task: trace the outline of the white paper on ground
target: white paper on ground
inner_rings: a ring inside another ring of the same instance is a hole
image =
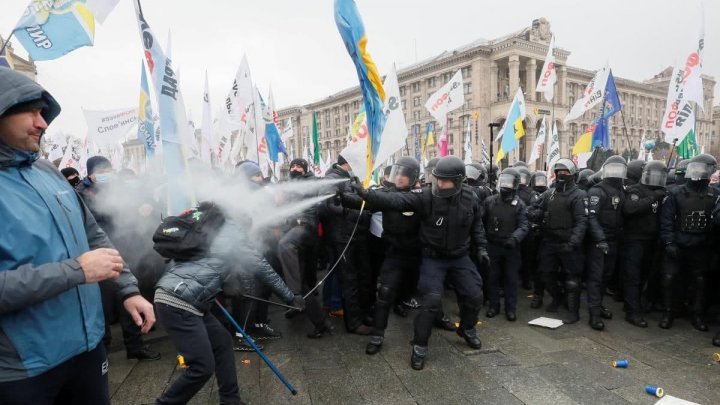
[[[655,403],[655,405],[700,405],[700,404],[693,402],[688,401],[668,395],[665,395],[665,396]]]
[[[561,320],[551,318],[543,317],[539,317],[528,322],[529,325],[533,325],[545,327],[554,329],[564,324]]]

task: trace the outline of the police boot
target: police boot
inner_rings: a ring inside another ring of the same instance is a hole
[[[499,314],[499,305],[492,305],[492,303],[489,307],[487,312],[486,313],[486,317],[488,318],[492,318]]]
[[[535,294],[534,294],[531,302],[530,305],[531,308],[536,309],[542,307],[543,303],[543,298],[541,295]]]
[[[448,331],[455,331],[456,327],[455,326],[451,320],[447,315],[443,314],[443,316],[435,319],[434,325],[438,328]]]
[[[720,347],[720,332],[718,332],[714,337],[712,341],[712,344],[715,346]]]
[[[567,316],[563,321],[566,324],[573,324],[579,321],[580,291],[576,289],[572,290],[569,290],[567,295],[568,297],[568,310],[569,312]]]
[[[674,319],[673,315],[671,311],[665,311],[660,321],[658,326],[663,329],[670,329],[673,325]]]
[[[648,323],[643,319],[642,315],[638,314],[627,314],[625,318],[626,321],[631,324],[635,326],[643,328],[647,328],[648,327]]]
[[[589,324],[591,328],[595,330],[601,331],[603,330],[605,326],[600,315],[598,314],[592,314],[591,312],[590,317]]]
[[[466,341],[467,345],[473,349],[480,349],[482,345],[481,341],[477,335],[476,327],[471,329],[463,330],[460,328],[457,329],[457,334],[461,337]]]
[[[606,307],[602,306],[601,305],[600,312],[600,316],[602,319],[606,319],[608,320],[612,319],[613,315],[611,311],[609,311]]]
[[[425,346],[413,345],[413,347],[410,364],[412,369],[417,370],[422,370],[424,366],[424,361],[429,347]]]
[[[371,336],[370,340],[367,346],[366,347],[366,354],[371,355],[373,355],[379,352],[381,348],[384,338],[383,336]]]
[[[708,331],[708,328],[702,316],[700,315],[693,315],[692,320],[691,318],[691,323],[694,328],[699,331],[704,331],[702,332]]]

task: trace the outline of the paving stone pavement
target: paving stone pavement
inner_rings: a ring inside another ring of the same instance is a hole
[[[593,331],[587,324],[587,313],[583,304],[580,323],[551,330],[527,325],[528,320],[552,314],[530,309],[528,293],[521,290],[521,310],[515,323],[507,322],[502,315],[488,320],[482,311],[480,330],[483,343],[483,350],[470,350],[454,332],[434,330],[425,369],[418,372],[409,368],[413,311],[407,319],[392,315],[382,352],[370,357],[363,352],[368,338],[344,333],[341,319],[333,318],[337,333],[317,341],[304,337],[311,325],[303,316],[287,321],[279,308],[271,311],[272,325],[284,334],[282,339],[265,342],[265,352],[299,392],[293,397],[255,353],[235,353],[242,399],[251,404],[624,404],[654,404],[658,399],[644,393],[646,383],[663,387],[667,394],[702,404],[720,404],[720,363],[713,362],[711,355],[720,350],[709,344],[713,334],[694,331],[686,319],[678,319],[674,328],[668,331],[657,328],[658,314],[648,314],[649,328],[639,329],[622,320],[621,305],[606,297],[606,305],[615,313],[615,319],[606,322],[606,331]],[[120,341],[110,349],[110,389],[113,404],[150,404],[182,371],[177,366],[173,344],[159,330],[148,338],[153,348],[162,353],[162,359],[154,362],[127,361]],[[217,386],[213,377],[190,404],[218,404]],[[627,358],[631,365],[626,369],[613,369],[611,361]],[[457,320],[457,305],[447,298],[444,308]],[[113,328],[117,342],[120,332],[116,324]],[[711,330],[716,332],[720,325],[713,322]]]

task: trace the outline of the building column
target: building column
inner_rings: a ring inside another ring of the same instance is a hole
[[[526,94],[526,99],[534,102],[537,101],[537,94],[535,91],[537,83],[536,75],[536,71],[537,65],[535,58],[529,60],[526,64],[526,88],[525,86]]]
[[[498,95],[500,92],[498,88],[498,66],[495,61],[491,61],[490,64],[490,103],[497,102],[498,100]]]
[[[519,86],[519,69],[520,63],[518,55],[511,55],[508,60],[509,72],[509,85],[510,91],[508,95],[509,99],[512,99],[515,95]]]
[[[568,105],[567,82],[567,69],[565,65],[557,67],[558,69],[558,93],[556,97],[557,102],[562,105]]]

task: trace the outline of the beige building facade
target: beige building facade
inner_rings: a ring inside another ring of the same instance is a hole
[[[458,71],[462,70],[465,100],[463,107],[449,114],[448,123],[449,153],[463,158],[464,135],[470,119],[472,160],[481,160],[481,142],[490,147],[488,123],[503,123],[517,88],[522,88],[526,104],[526,136],[521,139],[519,149],[511,153],[504,165],[519,160],[527,160],[541,122],[545,116],[548,126],[553,120],[557,124],[562,156],[568,156],[578,137],[588,129],[601,107],[597,106],[576,120],[564,124],[563,119],[593,76],[594,71],[568,65],[569,50],[555,48],[557,80],[553,103],[547,102],[535,89],[552,35],[548,21],[542,18],[532,22],[530,27],[494,40],[480,40],[399,70],[398,75],[402,105],[408,129],[406,148],[398,154],[415,156],[417,144],[425,141],[427,123],[434,123],[436,140],[438,126],[424,107],[426,100]],[[660,128],[672,69],[668,68],[646,81],[636,81],[614,76],[624,111],[610,118],[609,126],[612,148],[619,153],[636,155],[642,139],[662,139]],[[362,104],[359,87],[341,91],[317,102],[282,109],[278,112],[282,121],[292,120],[295,135],[289,147],[292,155],[300,157],[311,142],[312,112],[316,113],[322,157],[336,159],[339,152],[345,147],[349,128]],[[714,78],[704,75],[703,79],[705,106],[697,111],[697,142],[708,149],[720,145],[712,135]],[[425,158],[436,156],[436,147],[428,147]],[[537,164],[544,164],[544,155]],[[497,151],[497,142],[492,148]]]
[[[32,58],[27,60],[18,56],[14,53],[14,49],[11,43],[8,43],[6,48],[9,56],[13,63],[13,70],[21,73],[31,78],[32,80],[37,81],[37,68]],[[1,35],[0,38],[0,49],[5,40]]]

